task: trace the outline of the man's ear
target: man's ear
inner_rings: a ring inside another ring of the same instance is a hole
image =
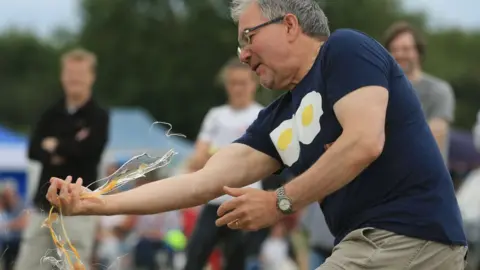
[[[298,37],[298,36],[301,32],[302,31],[297,18],[295,15],[291,14],[287,14],[284,18],[284,23],[286,27],[288,41],[292,41]]]

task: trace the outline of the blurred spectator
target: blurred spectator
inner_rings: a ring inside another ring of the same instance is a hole
[[[126,236],[132,226],[127,224],[131,223],[126,216],[120,215],[116,215],[114,216],[101,216],[97,236],[97,245],[95,251],[96,259],[93,264],[101,265],[100,269],[104,269],[105,267],[109,267],[115,264],[124,263],[117,261],[130,251],[123,249]]]
[[[183,230],[182,221],[182,217],[180,211],[172,211],[168,212],[150,215],[136,216],[129,217],[132,221],[132,233],[135,238],[135,244],[133,248],[133,260],[135,269],[150,270],[154,270],[167,268],[172,268],[175,250],[174,247],[169,246],[168,242],[164,241],[168,232],[176,230]],[[153,178],[163,178],[165,176],[156,177],[151,173],[145,178],[137,182],[137,187],[152,181],[160,181]]]
[[[314,270],[318,268],[331,254],[334,245],[334,238],[329,229],[326,223],[325,218],[321,209],[318,203],[314,203],[309,205],[302,214],[302,226],[306,231],[308,236],[310,249],[309,269]]]
[[[79,177],[83,178],[83,185],[88,185],[97,179],[97,168],[108,137],[109,116],[107,112],[95,102],[92,96],[92,87],[95,77],[96,56],[85,50],[78,49],[65,53],[61,60],[61,80],[64,92],[64,97],[57,101],[42,114],[31,135],[28,153],[29,158],[40,162],[43,166],[36,194],[33,201],[34,207],[24,234],[18,260],[15,269],[20,270],[43,269],[52,269],[48,263],[38,264],[48,250],[55,248],[48,230],[41,227],[47,216],[50,206],[45,197],[49,181],[52,176],[63,178],[71,175],[74,181]],[[70,239],[75,246],[80,256],[86,263],[90,262],[93,246],[96,226],[94,217],[84,216],[86,217],[65,217],[63,220]]]
[[[269,237],[263,243],[261,251],[261,255],[262,269],[267,270],[294,270],[298,269],[295,262],[291,258],[290,253],[291,253],[288,239],[287,228],[286,224],[283,222],[278,222],[272,229]]]
[[[246,270],[252,270],[260,268],[260,255],[261,247],[265,239],[269,236],[270,232],[270,228],[266,228],[260,230],[246,233],[245,237],[244,248],[245,252],[246,264]],[[286,169],[280,174],[274,174],[266,178],[261,181],[263,190],[275,190],[288,182],[293,177]]]
[[[449,135],[450,124],[454,119],[455,100],[454,93],[451,87],[447,82],[426,73],[422,69],[422,62],[425,58],[426,44],[420,33],[413,27],[405,22],[399,22],[392,25],[385,33],[385,46],[391,53],[401,67],[416,91],[427,121],[440,149],[446,163],[448,159]]]
[[[3,228],[4,232],[2,236],[3,250],[2,257],[4,265],[4,270],[12,270],[20,247],[21,235],[25,227],[27,221],[28,215],[27,211],[25,211],[25,205],[15,189],[12,185],[6,185],[2,192],[2,203],[5,221]]]
[[[189,171],[195,171],[201,169],[213,153],[243,135],[248,126],[255,120],[262,106],[254,101],[256,90],[258,86],[257,80],[254,74],[248,66],[241,63],[238,59],[234,58],[227,63],[220,72],[220,77],[226,90],[228,98],[228,104],[213,108],[205,116],[195,147],[195,152],[189,164]],[[186,270],[198,270],[203,269],[209,257],[219,240],[223,238],[225,260],[224,269],[233,270],[237,269],[244,270],[245,259],[243,241],[244,233],[240,231],[231,229],[226,226],[218,228],[215,223],[219,206],[231,197],[225,195],[211,201],[204,206],[198,218],[193,234],[189,240],[187,254]],[[256,188],[262,188],[260,181],[250,186]]]
[[[169,231],[178,230],[182,230],[181,223],[181,215],[179,211],[173,211],[169,212],[142,216],[137,216],[136,224],[134,228],[134,232],[139,238],[134,250],[135,265],[137,269],[153,270],[173,267],[174,247],[169,246],[167,242],[164,241],[164,237]]]

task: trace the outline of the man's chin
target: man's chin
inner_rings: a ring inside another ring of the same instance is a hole
[[[260,78],[260,85],[264,88],[270,90],[280,90],[282,89],[278,89],[278,88],[274,83],[273,81],[269,80],[262,80],[262,78]]]
[[[289,87],[282,87],[276,86],[272,84],[268,84],[260,83],[260,85],[264,88],[268,90],[277,91],[282,91],[291,90],[287,88]]]
[[[407,74],[411,72],[413,68],[414,67],[410,64],[406,63],[402,63],[400,64],[399,64],[401,68],[404,72],[405,73]]]

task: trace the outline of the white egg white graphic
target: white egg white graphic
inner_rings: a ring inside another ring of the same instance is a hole
[[[298,139],[302,144],[309,145],[321,131],[320,118],[323,114],[322,103],[322,97],[319,92],[312,91],[304,96],[294,116],[295,121],[296,125]]]
[[[300,153],[300,146],[297,135],[295,124],[292,118],[284,121],[276,128],[270,133],[270,137],[276,148],[281,158],[285,165],[291,166],[299,159]]]

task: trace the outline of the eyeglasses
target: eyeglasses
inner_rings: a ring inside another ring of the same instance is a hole
[[[284,16],[280,17],[276,18],[266,22],[253,27],[244,29],[238,42],[239,42],[239,47],[238,45],[237,52],[240,57],[240,55],[242,51],[244,47],[250,44],[251,44],[251,39],[254,34],[254,32],[262,28],[271,24],[278,23],[284,20]]]

